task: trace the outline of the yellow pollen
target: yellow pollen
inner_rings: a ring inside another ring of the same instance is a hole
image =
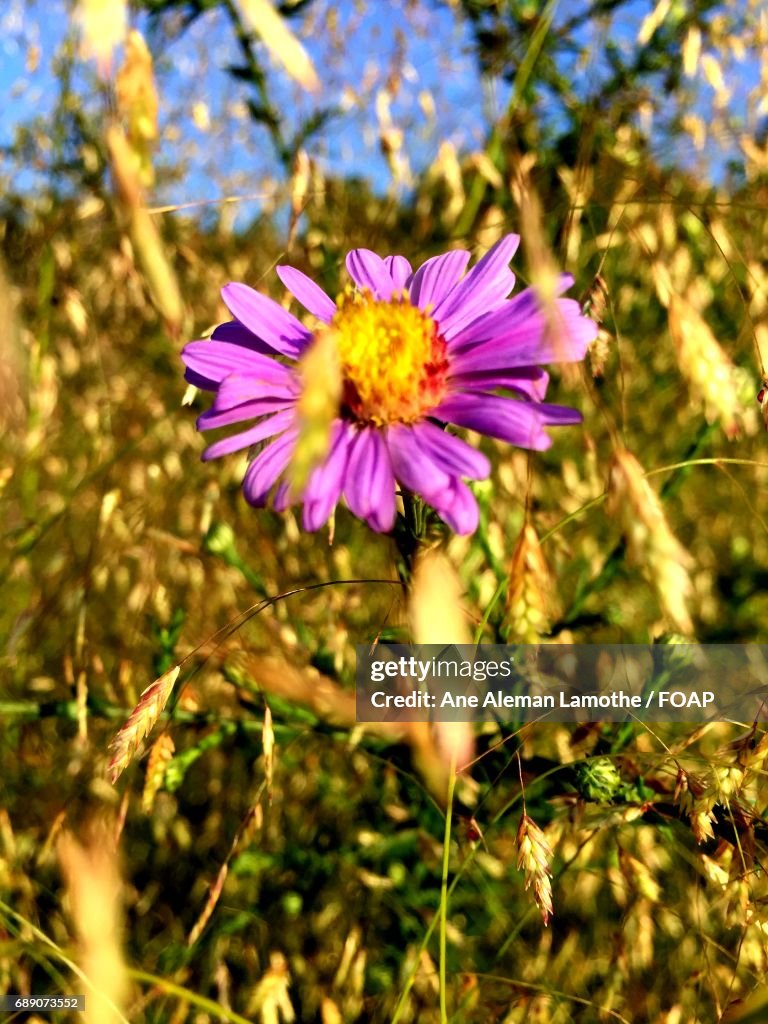
[[[361,421],[379,425],[395,422],[412,423],[421,418],[440,402],[445,394],[448,365],[445,342],[438,332],[438,326],[427,314],[411,304],[405,293],[394,295],[390,301],[375,300],[368,291],[360,293],[345,292],[338,300],[338,309],[330,326],[336,333],[339,361],[343,380],[342,409],[345,414]]]

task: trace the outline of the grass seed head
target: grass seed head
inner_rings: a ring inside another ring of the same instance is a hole
[[[292,1024],[296,1017],[288,992],[290,984],[290,974],[286,958],[279,952],[273,952],[270,956],[270,965],[256,987],[248,1008],[248,1013],[258,1013],[261,1024]]]
[[[607,512],[619,520],[627,546],[630,561],[640,567],[655,589],[665,613],[678,630],[689,635],[693,633],[693,625],[687,606],[693,592],[689,571],[693,564],[691,556],[675,537],[669,526],[660,500],[646,480],[641,465],[627,449],[618,449],[614,455],[609,474]]]
[[[670,297],[668,312],[670,332],[676,348],[679,368],[693,391],[703,402],[706,417],[709,422],[720,421],[727,436],[732,439],[739,434],[743,410],[735,367],[716,339],[711,329],[703,318],[687,300],[674,294]]]
[[[142,808],[146,814],[151,812],[157,795],[164,783],[167,766],[173,755],[175,747],[172,737],[166,732],[161,735],[152,746],[147,762],[145,781],[142,797]]]
[[[519,536],[512,558],[507,593],[506,610],[503,625],[509,640],[527,643],[535,643],[546,633],[555,614],[555,599],[550,572],[540,546],[536,530],[530,522],[526,522]]]
[[[521,818],[517,833],[518,856],[517,868],[525,873],[525,889],[533,886],[534,898],[540,910],[543,921],[546,926],[553,912],[550,863],[554,855],[543,832],[528,814],[524,813]]]
[[[151,187],[154,183],[154,174],[151,160],[152,148],[158,137],[158,113],[159,101],[154,79],[152,56],[141,33],[132,29],[126,40],[124,60],[116,76],[115,88],[118,110],[126,126],[130,145],[139,158],[141,185]]]
[[[136,706],[125,723],[112,739],[109,747],[111,754],[108,770],[111,782],[115,783],[134,757],[139,744],[151,731],[167,703],[180,672],[180,666],[177,665],[154,681],[151,685],[144,690]]]

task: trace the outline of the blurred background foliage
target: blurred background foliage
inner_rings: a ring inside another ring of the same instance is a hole
[[[407,630],[393,544],[339,510],[333,534],[303,535],[292,513],[253,512],[239,493],[245,458],[202,465],[194,419],[204,403],[185,408],[179,347],[228,317],[217,293],[228,280],[243,280],[282,299],[273,266],[290,261],[337,294],[346,250],[359,244],[417,262],[455,244],[483,251],[510,229],[524,235],[515,270],[524,283],[554,263],[575,276],[574,292],[602,328],[585,367],[553,372],[551,399],[582,408],[586,426],[558,431],[551,451],[536,457],[476,438],[494,460],[492,480],[475,488],[484,514],[476,536],[444,539],[479,639],[650,642],[678,632],[701,642],[767,642],[766,438],[757,394],[768,352],[768,10],[755,0],[598,0],[570,3],[488,0],[283,3],[270,12],[246,0],[86,0],[78,6],[14,1],[2,16],[9,103],[2,116],[0,318],[2,739],[0,743],[0,991],[82,991],[70,962],[87,965],[132,1021],[438,1021],[436,909],[440,899],[445,768],[433,736],[414,731],[367,733],[356,727],[350,701],[355,644]],[[734,727],[537,726],[520,731],[512,724],[482,731],[454,818],[447,960],[451,1021],[765,1021],[764,734]],[[105,781],[109,741],[149,682],[185,659],[179,693],[116,788]],[[552,847],[554,916],[545,929],[516,864],[522,781],[527,809]],[[120,893],[124,925],[103,897],[101,925],[82,879]],[[122,1019],[94,999],[91,1020]],[[237,620],[256,600],[292,595]]]

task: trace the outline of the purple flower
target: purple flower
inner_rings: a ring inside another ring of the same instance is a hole
[[[558,298],[547,311],[532,288],[508,300],[515,278],[508,266],[520,239],[508,234],[465,274],[469,253],[457,249],[429,260],[414,272],[404,256],[381,257],[366,249],[351,250],[345,262],[355,286],[335,302],[300,270],[283,265],[276,269],[281,281],[321,325],[313,331],[271,299],[240,283],[228,284],[221,294],[235,319],[216,328],[210,341],[193,341],[183,351],[187,381],[217,394],[212,407],[198,418],[199,430],[250,422],[250,426],[210,446],[202,456],[209,460],[271,439],[247,467],[243,486],[246,499],[254,506],[264,506],[275,484],[274,507],[284,509],[293,498],[283,475],[290,462],[299,431],[296,407],[302,384],[296,361],[323,331],[334,330],[342,376],[342,395],[325,460],[312,471],[301,496],[304,528],[315,531],[325,523],[342,496],[351,511],[380,533],[391,530],[396,518],[396,485],[424,498],[456,533],[471,533],[478,524],[478,507],[464,479],[484,479],[491,470],[486,456],[443,428],[452,423],[527,449],[544,450],[552,443],[544,427],[580,423],[578,411],[543,402],[549,376],[538,364],[581,360],[598,329],[573,300]],[[572,277],[560,277],[558,295],[572,285]],[[516,397],[494,394],[500,388]]]

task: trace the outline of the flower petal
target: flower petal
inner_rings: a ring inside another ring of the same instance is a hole
[[[369,290],[376,299],[386,301],[390,299],[395,289],[395,284],[391,275],[383,260],[376,253],[364,248],[349,251],[346,258],[346,266],[349,273],[358,288]]]
[[[446,472],[434,462],[431,455],[421,444],[417,429],[397,425],[389,428],[386,436],[396,477],[408,489],[422,497],[435,508],[447,524],[457,533],[469,533],[476,529],[479,515],[476,502],[469,488],[455,476]]]
[[[208,461],[243,449],[275,435],[290,427],[295,419],[295,409],[289,409],[274,415],[266,416],[258,423],[249,429],[218,441],[206,448],[202,455],[202,461]]]
[[[451,353],[452,371],[457,374],[498,369],[504,370],[521,365],[579,361],[584,358],[589,345],[597,335],[598,328],[595,322],[582,315],[578,303],[573,300],[560,299],[556,306],[557,320],[554,326],[548,321],[543,310],[516,323],[511,322],[495,331],[486,328],[483,333],[487,335],[487,340],[466,344],[458,354]]]
[[[198,417],[196,424],[199,431],[208,430],[231,425],[235,423],[251,420],[264,415],[289,409],[295,407],[296,402],[295,398],[288,399],[270,398],[261,398],[246,402],[232,408],[220,411],[213,407],[207,410]]]
[[[394,424],[387,429],[386,440],[395,476],[407,489],[421,496],[430,504],[434,505],[436,500],[450,487],[451,477],[434,463],[422,448],[412,428],[399,424]]]
[[[296,401],[299,394],[299,386],[297,381],[289,375],[278,383],[266,380],[260,374],[242,373],[237,372],[229,375],[220,384],[212,408],[215,412],[223,412],[253,400],[274,399]]]
[[[538,411],[542,418],[543,422],[549,425],[577,425],[583,421],[583,417],[579,410],[569,407],[554,404],[544,403],[538,403]]]
[[[515,280],[508,264],[520,241],[512,234],[500,240],[465,274],[469,253],[457,249],[426,261],[414,274],[408,260],[396,254],[383,259],[367,248],[354,249],[345,260],[354,284],[380,302],[388,302],[406,290],[412,304],[432,316],[448,346],[447,397],[417,424],[392,423],[384,429],[360,422],[335,419],[327,458],[311,472],[302,494],[296,496],[285,473],[300,435],[295,412],[302,385],[295,367],[285,367],[273,354],[297,359],[311,342],[313,333],[282,306],[241,283],[226,285],[222,294],[235,319],[214,329],[212,342],[192,342],[183,350],[187,379],[216,393],[212,407],[198,418],[199,430],[255,421],[209,446],[202,455],[206,461],[272,439],[248,466],[243,483],[244,496],[252,505],[263,506],[274,487],[273,504],[281,509],[296,501],[302,502],[304,529],[315,530],[325,523],[343,494],[351,511],[379,532],[392,530],[396,516],[396,481],[431,504],[455,533],[469,533],[478,527],[479,506],[463,478],[485,479],[491,470],[486,456],[441,426],[452,422],[525,448],[545,449],[552,444],[545,427],[581,422],[578,410],[542,402],[549,381],[541,363],[582,359],[598,330],[573,300],[557,299],[545,305],[532,287],[510,301],[506,298]],[[277,276],[307,310],[324,323],[333,323],[338,307],[313,280],[294,267],[280,265]],[[498,388],[520,393],[520,400],[490,393]],[[565,275],[560,280],[558,295],[573,282]]]
[[[392,529],[396,516],[395,481],[389,451],[381,433],[377,428],[366,427],[356,433],[350,455],[344,492],[347,503],[353,514],[364,520],[377,532],[387,532]]]
[[[446,253],[430,258],[414,274],[410,284],[410,297],[413,304],[423,310],[428,306],[435,307],[454,287],[460,279],[470,258],[470,253],[463,250],[453,250]]]
[[[211,334],[211,339],[229,342],[274,357],[274,350],[249,330],[237,320],[233,320],[218,325]]]
[[[498,396],[457,393],[450,396],[432,412],[432,416],[511,443],[523,448],[545,450],[551,446],[552,441],[543,429],[543,424],[549,422],[541,412],[546,407],[533,402],[503,398]]]
[[[413,273],[411,265],[407,259],[400,255],[393,255],[385,258],[384,263],[394,283],[396,290],[401,290],[405,288]]]
[[[272,501],[272,506],[276,512],[282,512],[298,502],[299,499],[295,496],[293,488],[288,480],[283,480],[278,485],[275,491]]]
[[[243,482],[243,489],[246,500],[253,506],[262,507],[265,503],[270,490],[289,463],[298,435],[298,430],[294,428],[287,431],[261,452],[248,467]]]
[[[277,275],[285,286],[311,314],[326,323],[330,323],[337,310],[337,306],[321,287],[305,274],[292,266],[281,265],[276,267]]]
[[[181,353],[182,360],[190,370],[215,384],[219,383],[226,377],[235,372],[260,374],[268,381],[285,381],[290,375],[290,370],[272,358],[239,345],[223,341],[193,341],[185,346]]]
[[[519,236],[511,234],[504,237],[489,250],[469,272],[435,308],[433,314],[434,318],[440,325],[441,334],[448,340],[483,313],[495,308],[504,301],[514,285],[515,276],[507,267],[519,244]]]
[[[439,501],[435,503],[436,510],[441,517],[454,532],[461,535],[473,533],[477,528],[479,521],[479,510],[477,502],[469,487],[462,480],[454,479],[450,488]]]
[[[439,467],[449,475],[468,477],[472,479],[485,479],[490,473],[490,463],[486,456],[461,439],[444,431],[428,421],[423,421],[412,428],[422,448]]]
[[[450,378],[451,385],[464,391],[488,392],[499,388],[512,389],[533,399],[539,401],[545,397],[549,381],[549,374],[539,367],[517,367],[509,370],[492,370],[461,373]]]
[[[306,346],[311,338],[311,332],[301,324],[299,320],[273,300],[249,287],[241,283],[231,283],[222,288],[222,296],[227,306],[236,319],[274,350],[291,358],[296,358]]]
[[[215,391],[219,385],[216,382],[200,374],[189,368],[185,368],[184,378],[187,383],[201,389],[209,391]]]
[[[231,321],[217,326],[212,333],[211,340],[202,340],[190,342],[182,351],[182,358],[186,365],[185,378],[189,383],[207,390],[215,390],[222,373],[226,371],[226,353],[232,354],[235,367],[245,366],[249,353],[257,353],[261,356],[267,355],[273,358],[275,352],[237,321]],[[231,348],[217,350],[214,346],[212,356],[210,349],[211,341],[224,342],[233,347],[242,350],[240,354],[232,352]],[[204,350],[202,346],[209,346],[208,351]]]
[[[330,451],[325,461],[312,471],[303,494],[303,527],[309,531],[315,531],[324,525],[341,497],[352,438],[351,427],[346,423],[338,420],[333,427]]]
[[[542,300],[536,288],[528,287],[511,299],[505,301],[495,309],[481,316],[452,338],[449,348],[453,354],[462,351],[470,345],[489,340],[517,327],[532,318],[538,322],[542,312]],[[569,274],[560,274],[554,294],[559,296],[572,286],[574,278]]]

